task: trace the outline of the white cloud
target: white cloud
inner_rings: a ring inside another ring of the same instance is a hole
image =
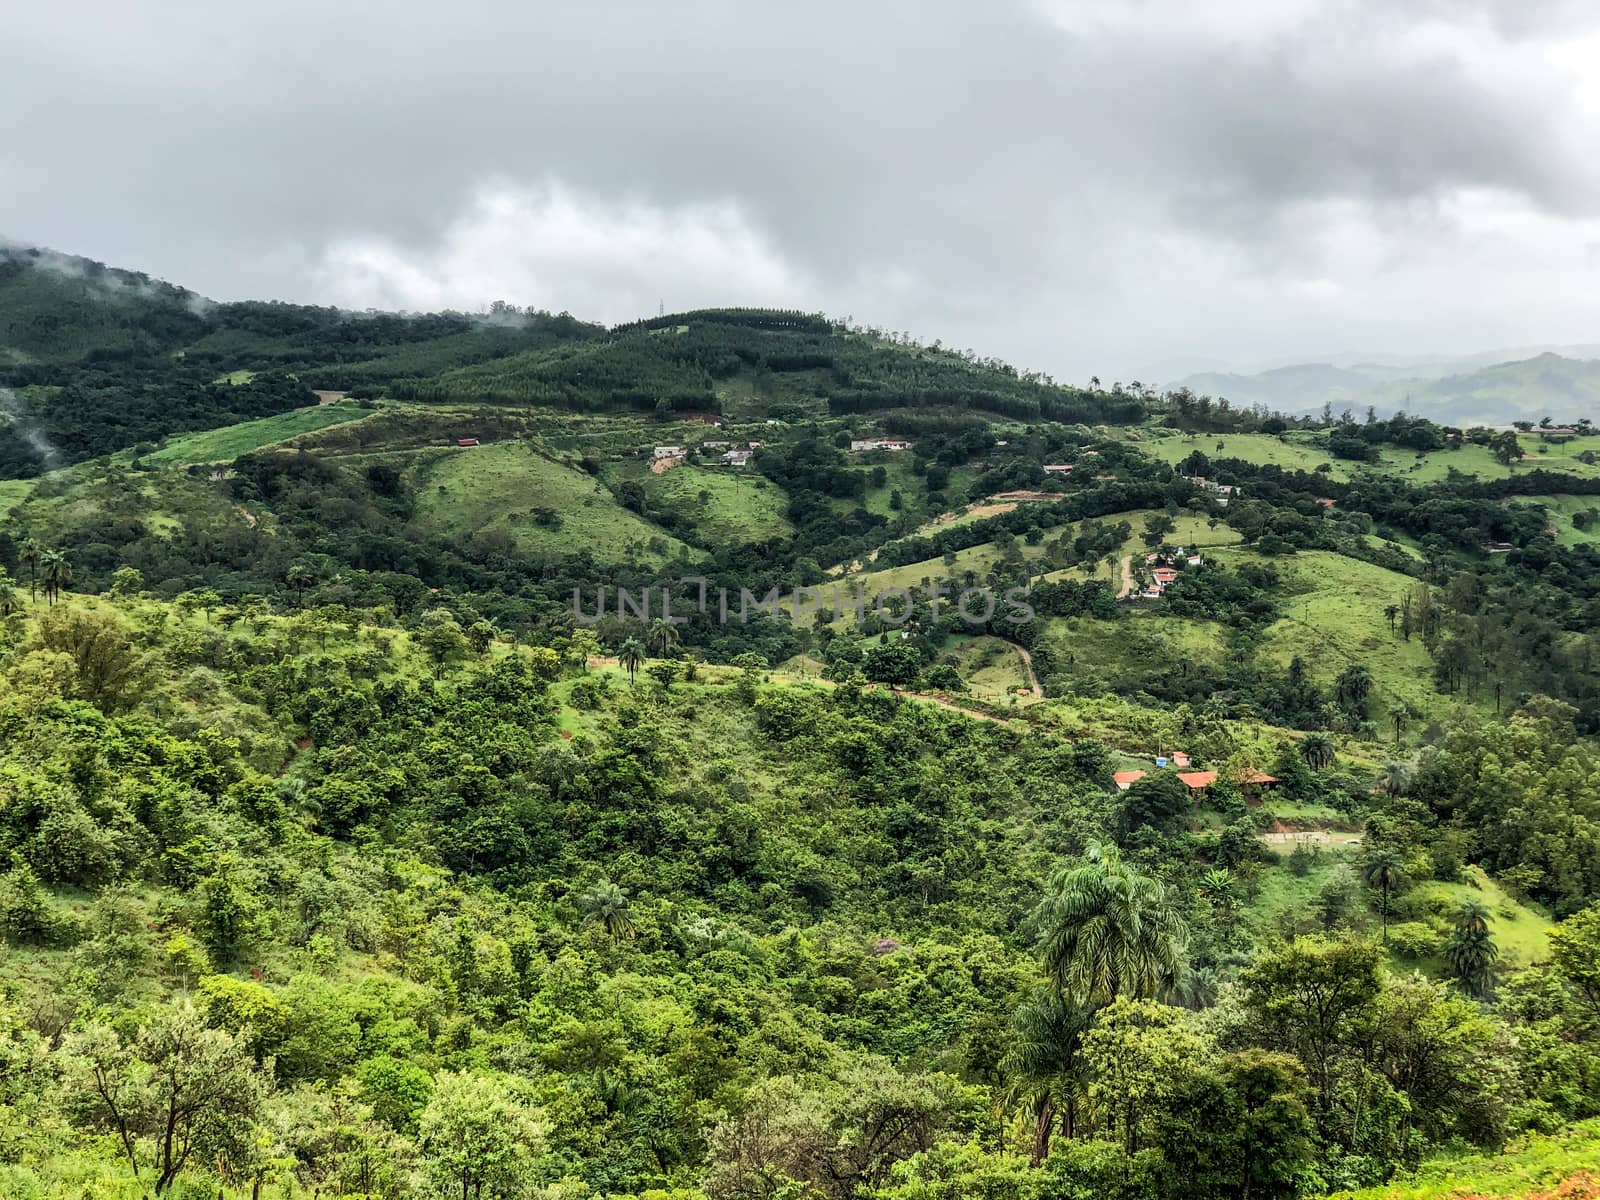
[[[587,194],[552,179],[532,187],[501,183],[481,187],[464,212],[450,221],[433,243],[415,249],[381,237],[350,237],[332,242],[315,269],[321,292],[333,302],[353,308],[480,309],[493,300],[571,311],[587,318],[615,322],[654,312],[660,302],[675,310],[722,304],[797,306],[804,303],[810,287],[731,199],[668,206]]]

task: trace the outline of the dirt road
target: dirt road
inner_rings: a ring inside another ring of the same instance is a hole
[[[1028,682],[1034,696],[1043,696],[1042,689],[1034,669],[1031,653],[1018,643],[1008,643],[1016,650],[1020,658]]]

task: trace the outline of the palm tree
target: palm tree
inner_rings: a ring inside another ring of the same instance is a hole
[[[4,569],[0,567],[0,617],[10,616],[12,612],[20,610],[20,597],[15,586]]]
[[[287,585],[300,599],[300,604],[304,604],[304,593],[315,585],[317,581],[316,575],[306,564],[296,563],[289,567],[285,575],[285,581]]]
[[[1500,954],[1489,931],[1489,910],[1478,900],[1468,900],[1461,905],[1454,920],[1454,929],[1444,945],[1444,956],[1455,976],[1472,996],[1482,998],[1489,994],[1492,967]]]
[[[630,682],[634,681],[637,671],[643,664],[646,658],[645,648],[637,639],[629,638],[622,646],[619,651],[619,662],[629,674]]]
[[[49,603],[53,604],[60,596],[61,590],[72,583],[72,572],[70,563],[62,552],[55,550],[49,550],[42,555],[43,570],[42,575]]]
[[[1409,765],[1401,762],[1389,762],[1380,771],[1375,784],[1378,789],[1391,796],[1404,794],[1411,785],[1413,772]]]
[[[1404,873],[1402,857],[1393,847],[1377,847],[1369,853],[1363,865],[1363,873],[1368,885],[1379,888],[1382,894],[1381,912],[1383,929],[1383,943],[1387,943],[1387,925],[1390,909],[1389,899],[1393,890],[1402,881]]]
[[[1391,632],[1393,635],[1395,622],[1401,610],[1400,605],[1392,603],[1386,605],[1383,611],[1385,616],[1388,620]]]
[[[611,939],[617,941],[634,936],[635,928],[627,893],[615,884],[608,881],[596,885],[580,895],[577,903],[585,925],[600,925]]]
[[[1333,765],[1336,760],[1335,742],[1325,733],[1313,733],[1306,736],[1300,743],[1300,753],[1308,765],[1314,769],[1325,769]]]
[[[1394,723],[1395,731],[1395,744],[1399,746],[1404,727],[1409,714],[1404,705],[1396,705],[1391,709],[1390,716]]]
[[[1336,681],[1336,697],[1339,704],[1348,709],[1364,712],[1366,708],[1366,703],[1374,684],[1372,673],[1364,664],[1355,664],[1340,674]]]
[[[1110,1001],[1125,993],[1135,996],[1153,996],[1171,985],[1181,974],[1187,929],[1162,883],[1123,862],[1117,848],[1091,842],[1081,863],[1058,871],[1047,894],[1028,920],[1039,952],[1057,990],[1083,1006]]]
[[[1092,1023],[1094,1011],[1078,1006],[1051,988],[1041,989],[1032,994],[1011,1017],[1012,1041],[999,1066],[1007,1082],[1007,1098],[1013,1103],[1027,1102],[1034,1115],[1034,1134],[1031,1155],[1032,1165],[1037,1166],[1047,1157],[1058,1110],[1061,1115],[1061,1131],[1066,1138],[1074,1137],[1076,1094],[1081,1083],[1078,1058],[1082,1036]]]
[[[679,641],[679,635],[674,625],[664,618],[656,618],[650,625],[648,635],[648,644],[660,656],[665,656]]]
[[[17,553],[18,562],[28,568],[31,599],[37,601],[37,571],[41,556],[41,548],[31,539],[26,539],[19,545]]]
[[[1235,901],[1235,881],[1232,872],[1222,866],[1208,870],[1201,878],[1198,888],[1199,894],[1209,900],[1216,909],[1223,911],[1230,911]]]

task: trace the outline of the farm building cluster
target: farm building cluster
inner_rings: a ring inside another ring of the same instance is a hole
[[[896,451],[904,451],[912,448],[912,443],[905,439],[889,437],[873,437],[862,439],[855,439],[850,442],[850,452],[859,453],[877,450]]]
[[[757,441],[739,442],[723,441],[705,441],[694,447],[674,445],[654,446],[650,458],[651,473],[660,474],[685,464],[692,454],[703,465],[743,468],[749,465],[754,454],[764,443]]]
[[[1145,580],[1136,594],[1140,599],[1161,599],[1167,588],[1176,581],[1182,568],[1200,566],[1204,560],[1197,547],[1186,549],[1181,547],[1172,551],[1153,551],[1145,555]]]
[[[1220,484],[1201,476],[1184,476],[1185,480],[1200,489],[1211,492],[1219,505],[1225,506],[1234,498],[1240,496],[1240,490],[1237,486]]]
[[[1173,771],[1198,802],[1221,777],[1216,770],[1190,770],[1192,759],[1188,752],[1174,751],[1169,755],[1155,755],[1151,761],[1158,771]],[[1281,782],[1278,778],[1257,770],[1249,770],[1234,781],[1248,800],[1259,800],[1261,794],[1274,788]],[[1142,768],[1115,772],[1113,778],[1118,791],[1126,791],[1152,773]]]

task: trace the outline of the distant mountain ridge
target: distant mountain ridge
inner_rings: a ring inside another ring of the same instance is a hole
[[[1571,419],[1600,412],[1600,345],[1576,345],[1536,351],[1523,358],[1499,359],[1504,352],[1413,361],[1359,361],[1294,364],[1253,373],[1204,372],[1190,375],[1174,384],[1242,406],[1260,405],[1289,413],[1308,413],[1332,404],[1335,413],[1347,408],[1359,414],[1371,406],[1383,417],[1399,410],[1453,425],[1508,424],[1516,420]]]

